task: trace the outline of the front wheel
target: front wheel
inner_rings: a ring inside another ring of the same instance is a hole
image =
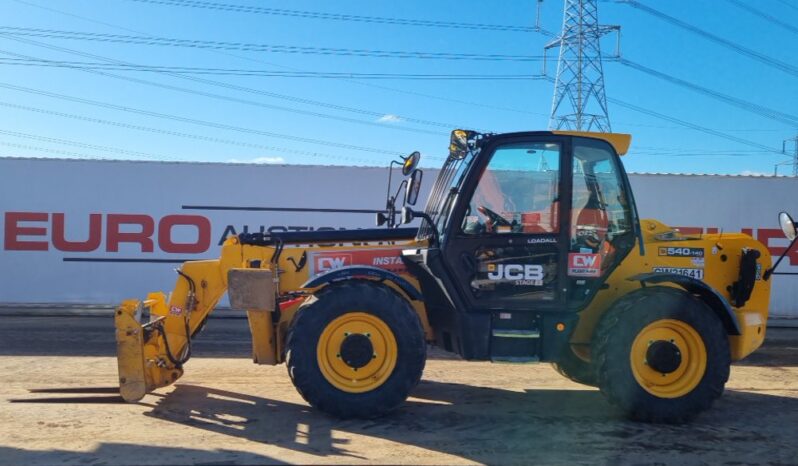
[[[341,418],[369,418],[381,415],[399,406],[419,381],[425,364],[426,346],[423,329],[416,313],[406,300],[386,286],[366,281],[353,282],[331,285],[317,294],[299,309],[286,339],[286,360],[288,371],[297,390],[315,408]]]
[[[687,421],[708,408],[722,393],[730,372],[730,352],[728,338],[720,319],[707,305],[685,291],[663,287],[649,287],[622,301],[606,314],[597,328],[594,351],[597,363],[599,388],[611,403],[619,407],[632,419],[653,422],[680,423]]]

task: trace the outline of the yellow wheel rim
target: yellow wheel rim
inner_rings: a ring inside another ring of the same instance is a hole
[[[327,381],[340,390],[351,393],[361,393],[373,390],[382,385],[391,375],[395,367],[397,359],[397,344],[394,334],[383,320],[371,314],[360,312],[349,312],[335,319],[327,325],[320,336],[317,346],[317,357],[319,368]],[[371,359],[359,367],[351,367],[342,356],[342,347],[345,340],[354,338],[362,340],[367,338],[372,350]]]
[[[707,363],[707,357],[706,348],[700,334],[690,325],[682,321],[670,319],[663,319],[651,323],[641,330],[633,342],[630,354],[630,361],[633,375],[642,388],[652,395],[662,398],[678,398],[691,392],[700,382],[705,374]],[[669,343],[677,348],[679,358],[677,367],[671,371],[656,370],[648,361],[649,349],[653,344],[661,344],[661,342]]]

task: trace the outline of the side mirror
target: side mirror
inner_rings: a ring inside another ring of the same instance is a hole
[[[763,280],[768,280],[780,263],[791,249],[796,242],[796,238],[798,238],[798,231],[792,218],[787,212],[780,212],[779,217],[779,222],[785,237],[791,241],[788,247],[784,249],[784,251],[776,261],[763,275]]]
[[[381,226],[385,224],[388,220],[388,217],[385,213],[381,212],[377,212],[376,215],[376,224],[377,226]]]
[[[423,174],[422,170],[416,168],[412,173],[406,188],[405,198],[406,200],[406,204],[412,205],[416,204],[420,190]]]
[[[403,159],[402,170],[403,177],[409,175],[417,166],[420,160],[421,156],[420,152],[416,151]]]
[[[450,138],[449,155],[452,159],[458,160],[462,159],[466,156],[468,149],[468,140],[471,132],[462,129],[452,130]]]
[[[792,241],[798,236],[798,230],[791,216],[786,212],[780,212],[779,216],[779,220],[780,226],[786,238]]]
[[[400,218],[401,224],[407,224],[411,222],[415,219],[415,212],[409,207],[406,206],[402,208]]]

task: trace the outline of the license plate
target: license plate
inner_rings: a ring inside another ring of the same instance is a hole
[[[656,267],[652,270],[655,272],[664,273],[669,273],[681,275],[697,279],[703,279],[703,269],[695,268],[685,268],[663,267]]]

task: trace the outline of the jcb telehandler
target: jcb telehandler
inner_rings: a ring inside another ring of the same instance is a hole
[[[232,308],[246,310],[252,335],[254,363],[271,365],[285,362],[294,385],[311,406],[340,417],[374,417],[400,406],[422,376],[428,343],[470,359],[519,363],[549,361],[566,378],[600,388],[608,400],[634,419],[658,422],[682,422],[705,410],[722,394],[732,363],[755,351],[764,341],[769,304],[771,259],[766,247],[744,234],[685,235],[655,220],[639,220],[627,177],[619,157],[628,150],[630,135],[554,131],[495,134],[453,131],[448,155],[422,212],[413,210],[421,180],[417,152],[400,162],[405,178],[393,197],[389,194],[386,211],[377,215],[382,229],[237,235],[224,242],[219,259],[184,262],[172,294],[150,293],[146,300],[123,301],[115,316],[121,396],[136,402],[150,391],[178,380],[191,353],[191,342],[226,291]],[[780,217],[786,235],[794,240],[796,231],[788,214]],[[397,226],[419,220],[418,229]]]

